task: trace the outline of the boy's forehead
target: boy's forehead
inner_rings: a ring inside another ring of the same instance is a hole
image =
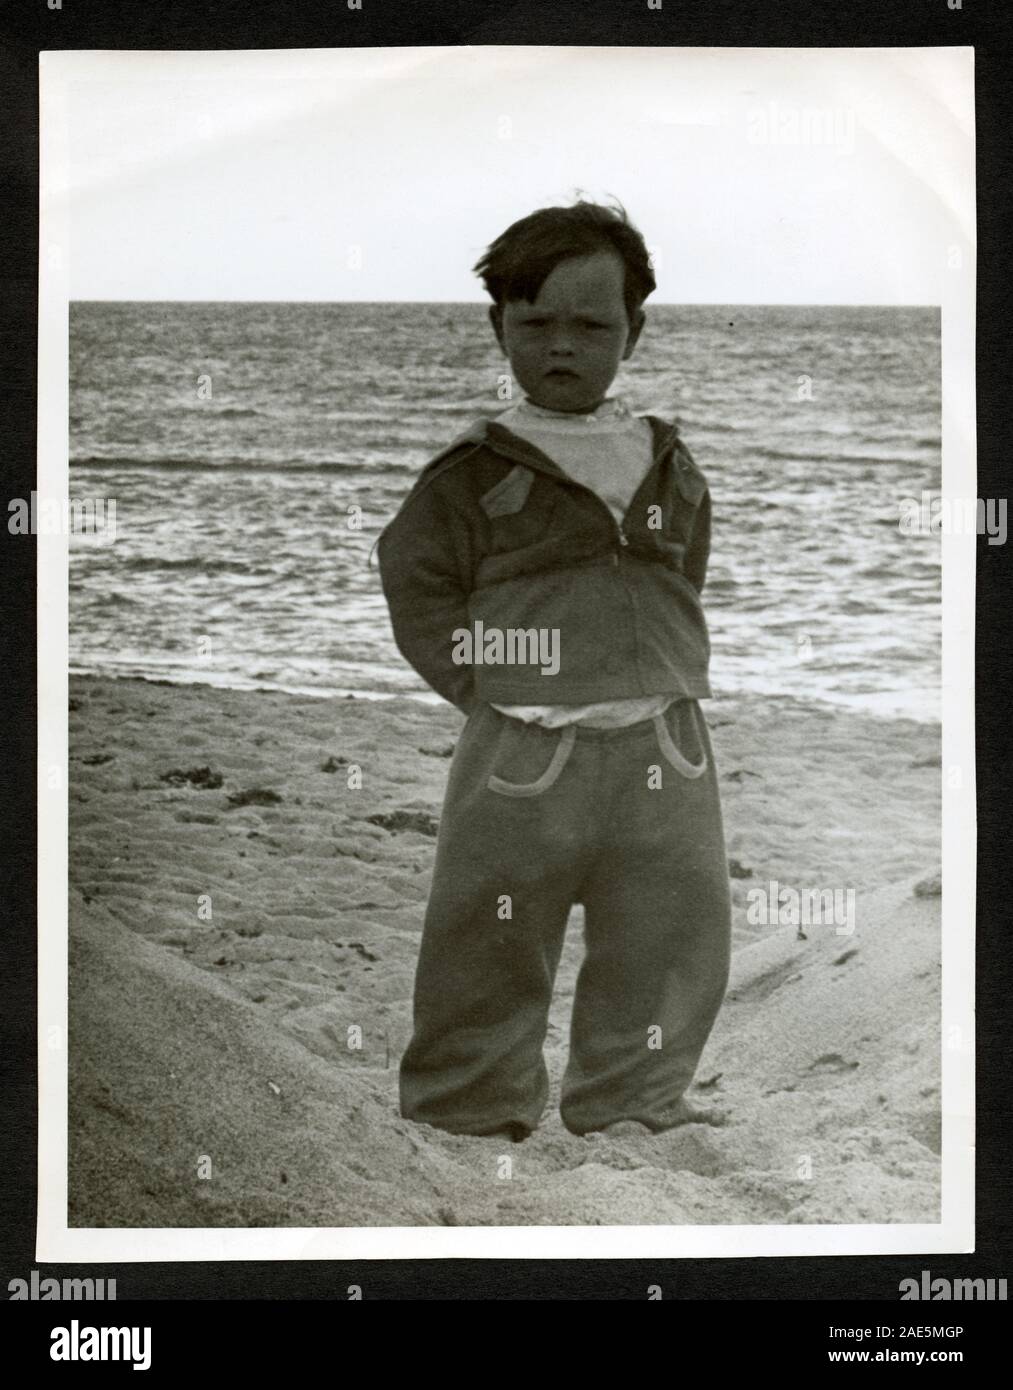
[[[567,258],[556,265],[543,282],[534,303],[538,308],[599,309],[611,302],[624,305],[625,266],[618,254],[610,251],[603,251],[585,256]],[[522,300],[514,302],[520,310],[532,307]]]

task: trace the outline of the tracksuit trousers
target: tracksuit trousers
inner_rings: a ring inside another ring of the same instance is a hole
[[[537,1126],[549,1098],[543,1050],[552,991],[571,905],[584,905],[585,957],[577,979],[560,1112],[567,1129],[581,1135],[625,1118],[657,1130],[665,1129],[693,1075],[727,988],[730,943],[729,885],[716,770],[706,725],[696,700],[678,700],[661,715],[626,728],[599,730],[576,726],[552,730],[512,719],[483,703],[469,715],[451,764],[414,989],[414,1032],[400,1067],[401,1112],[405,1117],[456,1133],[529,1132]]]

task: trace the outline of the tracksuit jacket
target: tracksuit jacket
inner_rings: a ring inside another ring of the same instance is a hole
[[[434,690],[467,712],[476,700],[494,704],[576,704],[669,692],[681,698],[709,698],[708,669],[710,645],[700,598],[709,554],[711,508],[707,483],[672,425],[648,415],[654,438],[654,462],[634,495],[621,527],[601,497],[570,477],[543,452],[495,421],[479,421],[428,464],[378,543],[381,577],[397,645],[407,660]],[[484,630],[543,629],[560,633],[560,670],[548,677],[535,665],[455,665],[452,633],[481,622]]]

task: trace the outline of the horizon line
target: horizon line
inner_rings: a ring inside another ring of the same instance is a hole
[[[490,300],[404,299],[356,299],[352,300],[271,298],[267,299],[157,298],[82,297],[67,299],[68,304],[211,304],[261,305],[272,304],[348,306],[407,305],[427,304],[457,307],[465,306],[492,307]],[[843,301],[757,301],[708,300],[704,301],[653,301],[644,305],[645,311],[654,308],[713,308],[724,307],[747,308],[928,308],[941,309],[941,303],[923,302]]]

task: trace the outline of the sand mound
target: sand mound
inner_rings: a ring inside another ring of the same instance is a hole
[[[453,1136],[402,1121],[397,1114],[396,1067],[334,1065],[301,1043],[225,982],[128,930],[98,905],[72,904],[71,1127],[70,1224],[122,1226],[221,1226],[471,1224],[632,1224],[928,1221],[938,1219],[938,1067],[936,913],[907,886],[878,893],[864,908],[856,938],[797,942],[793,928],[738,954],[729,1000],[702,1064],[696,1090],[728,1115],[725,1127],[691,1125],[660,1136],[570,1136],[551,1110],[535,1137],[508,1148],[511,1177],[503,1178],[503,1141]],[[860,980],[864,971],[875,976],[875,992]]]

